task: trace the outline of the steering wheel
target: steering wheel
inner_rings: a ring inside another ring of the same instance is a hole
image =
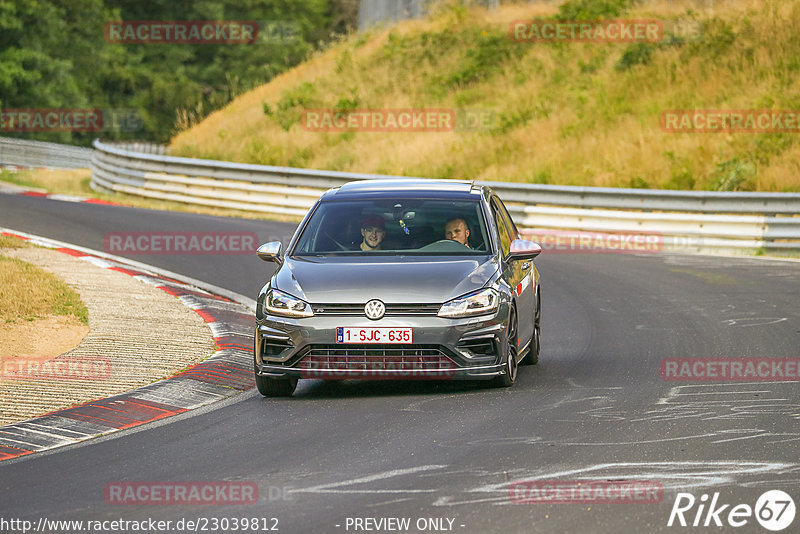
[[[467,246],[457,241],[448,239],[441,239],[424,246],[419,249],[420,250],[434,249],[443,244],[446,248],[442,250],[447,250],[447,247],[453,247],[456,249],[470,249]]]
[[[327,229],[326,231],[323,231],[324,236],[331,240],[335,246],[336,245],[339,249],[339,250],[346,251],[350,251],[351,249],[345,246],[328,233]]]

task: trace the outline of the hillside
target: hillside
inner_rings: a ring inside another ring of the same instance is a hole
[[[270,82],[247,93],[172,140],[173,155],[334,170],[446,178],[496,180],[556,184],[710,190],[800,191],[800,148],[796,129],[779,133],[730,133],[670,132],[661,126],[662,113],[669,110],[704,109],[727,110],[800,110],[800,34],[800,0],[720,2],[716,11],[698,8],[695,2],[651,2],[615,11],[625,0],[588,3],[574,0],[561,6],[533,4],[504,6],[492,12],[450,5],[423,21],[412,21],[347,38]],[[465,109],[487,113],[491,120],[486,128],[433,132],[311,131],[303,121],[304,110],[330,109],[343,111],[386,108]],[[512,21],[539,18],[569,19],[598,17],[577,9],[584,5],[605,6],[604,18],[664,20],[665,35],[659,42],[619,43],[597,42],[517,42],[508,32]]]

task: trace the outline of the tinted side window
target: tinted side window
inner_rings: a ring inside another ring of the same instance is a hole
[[[519,238],[519,233],[517,228],[512,218],[508,212],[506,207],[499,198],[495,198],[500,212],[506,222],[512,240]]]
[[[505,220],[502,214],[502,208],[498,208],[497,199],[493,198],[491,204],[494,221],[499,233],[500,241],[500,247],[504,258],[509,254],[510,250],[511,237]]]

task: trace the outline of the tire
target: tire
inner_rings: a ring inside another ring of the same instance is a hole
[[[257,374],[255,374],[255,381],[259,392],[265,397],[287,397],[293,394],[297,385],[298,379],[296,378],[280,379],[264,377]]]
[[[512,305],[509,319],[506,346],[505,374],[495,377],[492,382],[494,387],[509,387],[513,385],[516,379],[518,368],[517,356],[518,352],[518,341],[516,309]]]
[[[520,363],[523,365],[534,365],[538,363],[541,347],[541,301],[540,290],[538,290],[536,297],[537,305],[534,320],[534,332],[530,350],[529,351]]]

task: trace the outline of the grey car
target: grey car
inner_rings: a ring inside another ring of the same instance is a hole
[[[300,378],[335,380],[350,379],[491,380],[495,386],[510,387],[516,380],[518,364],[537,364],[540,350],[541,299],[538,272],[532,261],[541,251],[540,245],[522,239],[504,204],[491,188],[469,182],[403,179],[353,182],[325,192],[302,220],[283,255],[280,241],[259,246],[258,256],[279,266],[257,298],[254,361],[256,385],[264,396],[291,396]]]

